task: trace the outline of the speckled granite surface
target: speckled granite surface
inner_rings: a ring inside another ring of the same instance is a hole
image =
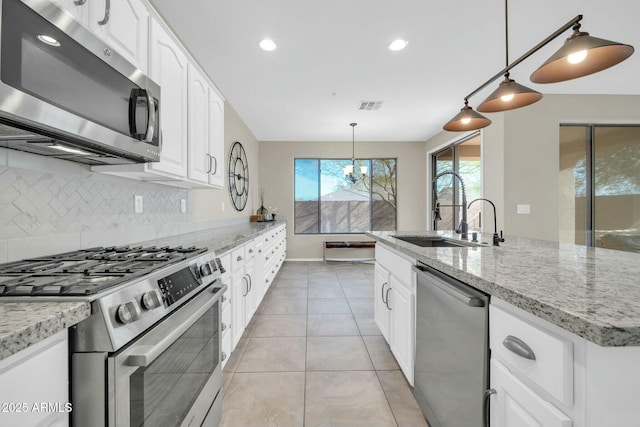
[[[213,251],[217,254],[221,254],[235,247],[244,243],[261,234],[281,225],[285,225],[287,221],[278,220],[271,222],[247,222],[236,224],[232,224],[222,227],[218,227],[196,232],[143,242],[137,244],[143,245],[172,246],[188,246],[205,247]]]
[[[442,235],[454,237],[446,232],[374,232],[366,234],[378,241],[489,294],[495,296],[601,346],[640,346],[640,254],[523,238],[507,237],[500,247],[423,248],[395,239],[392,235]],[[491,234],[483,234],[481,240],[491,242]]]
[[[70,327],[89,317],[90,311],[90,305],[86,302],[32,302],[0,302],[0,360],[13,354],[54,334]]]

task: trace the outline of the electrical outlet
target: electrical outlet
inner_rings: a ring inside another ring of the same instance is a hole
[[[225,204],[226,203],[222,202],[221,207],[221,211],[224,212],[225,210]]]
[[[186,213],[187,208],[186,205],[186,199],[181,199],[180,201],[180,205],[181,213]]]
[[[517,207],[517,214],[527,214],[527,215],[531,213],[529,204],[518,204]]]
[[[137,213],[143,213],[143,196],[141,195],[135,195],[134,198],[134,212]]]

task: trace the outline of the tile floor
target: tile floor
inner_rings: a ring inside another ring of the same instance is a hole
[[[222,427],[368,426],[427,426],[410,388],[374,321],[374,266],[370,264],[329,264],[286,261],[224,369],[225,393],[223,404]]]

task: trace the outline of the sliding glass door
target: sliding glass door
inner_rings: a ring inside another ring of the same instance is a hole
[[[640,252],[640,126],[582,125],[563,125],[560,129],[560,183],[559,187],[560,237],[561,241],[635,252]]]

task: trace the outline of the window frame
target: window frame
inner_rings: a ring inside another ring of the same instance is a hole
[[[333,157],[294,157],[293,162],[294,177],[293,200],[294,213],[293,217],[294,223],[293,229],[294,235],[298,235],[303,236],[307,235],[311,236],[324,235],[361,235],[365,233],[358,231],[354,232],[323,232],[321,225],[321,205],[322,201],[321,190],[321,178],[322,174],[321,161],[351,161],[351,158]],[[297,217],[296,212],[296,175],[295,168],[297,160],[314,160],[318,162],[318,193],[317,208],[318,213],[317,228],[318,232],[300,232],[296,231],[295,222]],[[362,161],[369,161],[369,172],[373,171],[373,161],[378,160],[395,160],[395,174],[396,188],[395,201],[396,205],[394,219],[394,230],[397,230],[398,216],[398,196],[397,191],[398,169],[398,163],[399,159],[396,157],[369,157],[365,158],[355,158],[355,162]],[[373,225],[373,194],[371,190],[373,176],[370,172],[367,176],[369,183],[369,225]]]

